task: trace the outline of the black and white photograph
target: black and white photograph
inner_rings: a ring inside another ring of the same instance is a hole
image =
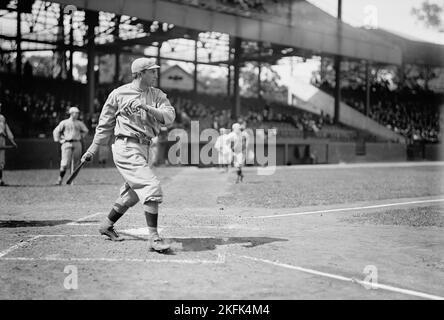
[[[444,300],[444,152],[442,131],[444,121],[444,0],[0,0],[0,300],[108,300],[170,301],[168,307],[161,307],[162,319],[191,319],[232,316],[280,319],[272,301],[343,300]]]

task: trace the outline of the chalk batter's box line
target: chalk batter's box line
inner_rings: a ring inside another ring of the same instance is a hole
[[[89,219],[99,215],[103,215],[107,213],[103,212],[98,212],[93,214],[92,214],[78,219],[72,222],[66,223],[65,225],[73,226],[95,225],[99,225],[97,224],[93,224],[87,223],[89,224],[83,223],[80,222],[86,221]]]
[[[440,203],[444,202],[444,198],[434,199],[421,199],[422,200],[405,201],[390,203],[385,203],[372,205],[358,206],[347,207],[330,209],[314,210],[289,213],[271,215],[253,216],[245,217],[251,219],[269,219],[286,217],[290,217],[306,215],[315,214],[321,214],[337,212],[361,211],[379,209],[393,207],[403,207],[412,205],[434,203]]]
[[[131,262],[154,263],[167,263],[190,264],[224,264],[226,260],[226,252],[218,253],[216,260],[192,259],[159,259],[115,258],[63,258],[41,257],[37,258],[29,257],[5,257],[5,256],[22,247],[29,245],[36,240],[41,238],[68,237],[103,237],[100,235],[76,234],[78,235],[37,235],[27,240],[20,242],[1,252],[0,253],[0,260],[9,261],[49,261],[72,262]]]
[[[289,269],[317,276],[336,280],[351,283],[355,283],[360,285],[364,287],[375,289],[379,289],[396,293],[406,295],[412,296],[425,299],[436,300],[444,300],[444,297],[414,290],[406,289],[380,283],[374,283],[366,281],[362,281],[355,278],[346,277],[341,275],[334,274],[320,271],[295,265],[255,257],[243,255],[230,254],[230,255],[249,260],[257,262],[260,262],[278,267]]]

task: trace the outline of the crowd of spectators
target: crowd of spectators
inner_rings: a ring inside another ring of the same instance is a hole
[[[325,124],[331,124],[331,119],[327,116],[314,114],[297,109],[293,107],[274,103],[268,104],[250,98],[242,103],[242,114],[236,119],[232,119],[231,108],[229,104],[215,102],[222,100],[211,97],[207,97],[199,100],[179,91],[168,96],[176,110],[176,120],[171,128],[180,128],[189,129],[192,120],[198,120],[200,130],[211,128],[218,130],[222,128],[230,128],[234,122],[244,123],[249,128],[276,128],[278,136],[286,132],[286,136],[316,136]],[[18,137],[38,137],[43,138],[52,136],[52,131],[59,122],[68,117],[67,110],[74,105],[81,110],[86,110],[82,105],[44,90],[35,90],[31,92],[20,91],[3,86],[0,81],[0,100],[3,106],[3,112],[7,118],[14,133]],[[97,125],[101,108],[107,96],[106,91],[98,91],[98,96],[95,100],[95,112],[90,118],[87,113],[80,114],[80,119],[85,122],[92,134]],[[292,128],[292,130],[280,130],[285,129]]]
[[[425,90],[412,90],[408,88],[402,88],[394,90],[390,90],[386,84],[372,84],[371,90],[369,110],[366,110],[365,103],[366,95],[365,87],[345,88],[341,90],[341,95],[343,102],[397,133],[402,135],[407,138],[409,142],[420,141],[430,142],[434,143],[440,141],[440,119],[444,106],[444,101],[441,95]],[[325,82],[318,87],[332,95],[334,88]]]
[[[175,127],[189,129],[192,120],[199,120],[199,125],[200,129],[211,128],[218,130],[221,128],[226,128],[230,129],[233,122],[244,123],[249,127],[257,128],[267,123],[271,123],[276,124],[279,135],[279,126],[287,124],[301,132],[317,134],[323,128],[324,124],[331,124],[332,119],[327,115],[321,114],[320,116],[288,106],[280,106],[280,108],[268,104],[259,111],[255,111],[259,108],[250,107],[247,105],[242,107],[243,113],[237,119],[233,120],[231,116],[231,109],[213,105],[193,102],[193,100],[179,96],[173,96],[171,101],[176,110],[176,116]],[[283,108],[288,110],[278,110]]]
[[[50,93],[34,94],[7,89],[4,89],[0,91],[0,101],[3,107],[2,111],[9,121],[8,122],[15,135],[21,137],[44,137],[51,136],[52,131],[59,122],[67,117],[67,110],[73,106],[80,107],[70,101],[59,99]]]

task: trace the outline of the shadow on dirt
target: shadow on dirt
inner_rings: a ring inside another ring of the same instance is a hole
[[[50,187],[54,187],[54,188],[59,187],[61,186],[54,184],[8,184],[4,186],[1,187],[4,188],[33,188]]]
[[[281,242],[288,241],[288,239],[265,237],[244,237],[204,238],[165,238],[166,242],[170,244],[172,250],[168,254],[174,254],[174,251],[181,251],[185,252],[196,251],[208,251],[217,249],[217,246],[232,245],[238,245],[244,248],[250,248],[274,242]],[[131,240],[148,241],[147,237],[134,235],[124,232],[120,232],[120,234],[131,237],[124,240],[126,241]]]
[[[179,246],[176,250],[183,251],[202,251],[215,250],[217,246],[230,245],[239,245],[245,248],[250,248],[274,242],[288,241],[287,239],[264,237],[230,237],[226,238],[172,238],[168,239],[174,247]]]
[[[40,227],[55,226],[65,224],[73,221],[71,220],[9,220],[7,221],[0,221],[0,228],[9,228],[30,227]]]

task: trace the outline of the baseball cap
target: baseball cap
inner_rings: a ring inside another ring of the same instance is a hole
[[[160,68],[161,67],[155,64],[155,59],[145,58],[139,58],[135,60],[134,60],[131,65],[131,72],[134,73],[140,72],[144,70],[147,70],[151,69]]]
[[[239,130],[241,129],[241,125],[238,123],[234,123],[232,126],[232,130],[235,131]]]
[[[68,112],[69,114],[74,113],[80,113],[80,110],[76,107],[71,107]]]

